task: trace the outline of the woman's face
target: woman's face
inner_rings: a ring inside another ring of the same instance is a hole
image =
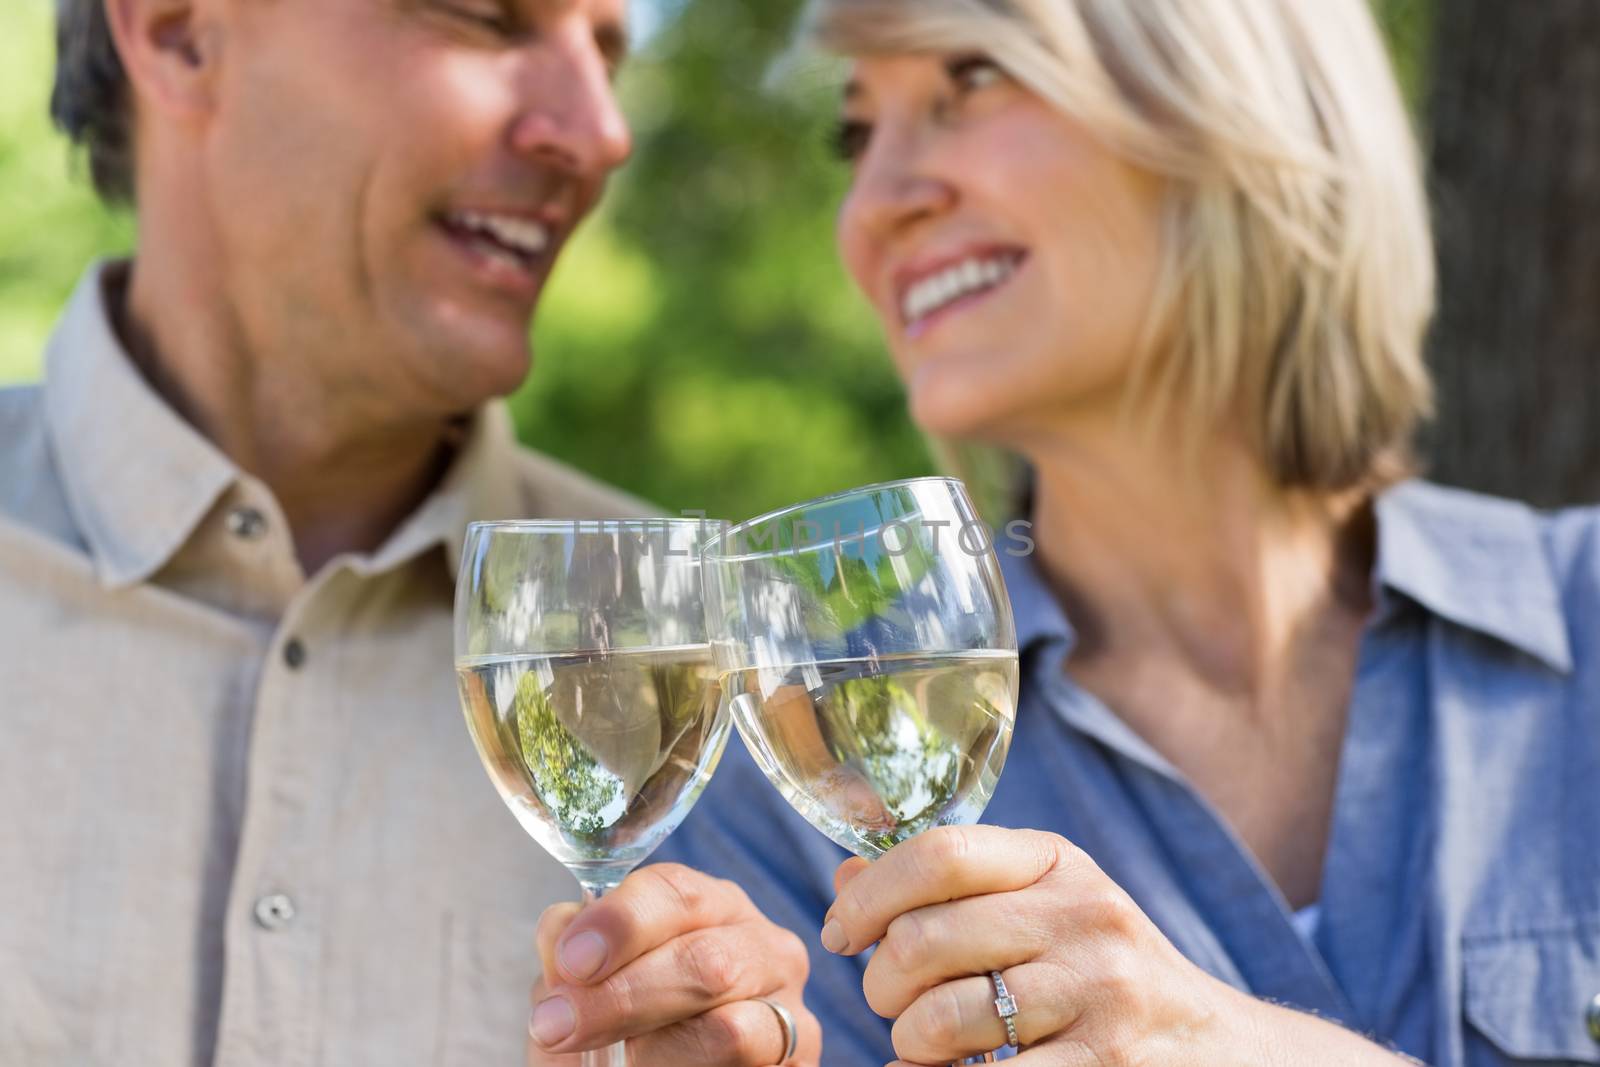
[[[854,167],[854,180],[838,219],[838,238],[846,266],[881,317],[917,423],[930,433],[1010,444],[1061,427],[1063,421],[1114,410],[1131,367],[1159,271],[1163,186],[1159,179],[1118,159],[1078,125],[979,55],[861,57],[846,93],[838,143]]]

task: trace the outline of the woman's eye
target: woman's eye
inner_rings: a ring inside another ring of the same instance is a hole
[[[844,161],[851,162],[858,160],[865,151],[871,136],[871,126],[867,123],[854,120],[845,119],[838,122],[833,131],[830,140],[835,155]]]
[[[1007,74],[995,61],[984,55],[969,55],[952,58],[946,64],[946,70],[951,81],[962,91],[974,91],[1000,83],[1007,79]]]

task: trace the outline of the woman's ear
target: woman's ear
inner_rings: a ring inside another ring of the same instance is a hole
[[[181,119],[196,119],[211,111],[220,50],[213,20],[214,0],[105,0],[108,22],[125,72],[140,103]]]

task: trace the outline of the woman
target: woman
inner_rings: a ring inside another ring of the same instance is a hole
[[[809,997],[825,1028],[825,1063],[880,1063],[889,1045],[856,1003],[860,952],[875,943],[863,989],[902,1061],[938,1065],[1009,1041],[991,971],[1009,986],[1022,1064],[1391,1064],[1410,1054],[1438,1066],[1600,1062],[1600,716],[1600,552],[1592,513],[1542,518],[1519,506],[1400,481],[1430,389],[1419,351],[1432,302],[1432,254],[1416,149],[1370,14],[1358,0],[814,0],[808,36],[853,61],[838,140],[854,171],[838,232],[846,266],[881,318],[916,420],[929,433],[1014,450],[1031,469],[1035,557],[1006,562],[1023,654],[1023,692],[1012,755],[985,820],[1006,828],[937,831],[837,874],[837,900],[807,872],[824,858],[817,836],[785,815],[741,759],[722,773],[680,839],[677,857],[738,876],[764,908],[798,928],[827,914]]]

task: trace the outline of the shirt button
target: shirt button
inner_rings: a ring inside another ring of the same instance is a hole
[[[1586,1020],[1589,1033],[1593,1040],[1600,1044],[1600,994],[1596,994],[1589,1004],[1586,1013]]]
[[[269,932],[283,929],[292,923],[297,912],[293,900],[285,894],[269,894],[258,899],[254,907],[254,916],[258,925]]]
[[[261,510],[251,507],[239,507],[229,512],[226,521],[228,531],[235,536],[245,540],[257,540],[266,533],[267,521]]]
[[[283,651],[284,662],[290,670],[298,670],[304,665],[307,655],[303,642],[297,638],[292,638],[285,645]]]

